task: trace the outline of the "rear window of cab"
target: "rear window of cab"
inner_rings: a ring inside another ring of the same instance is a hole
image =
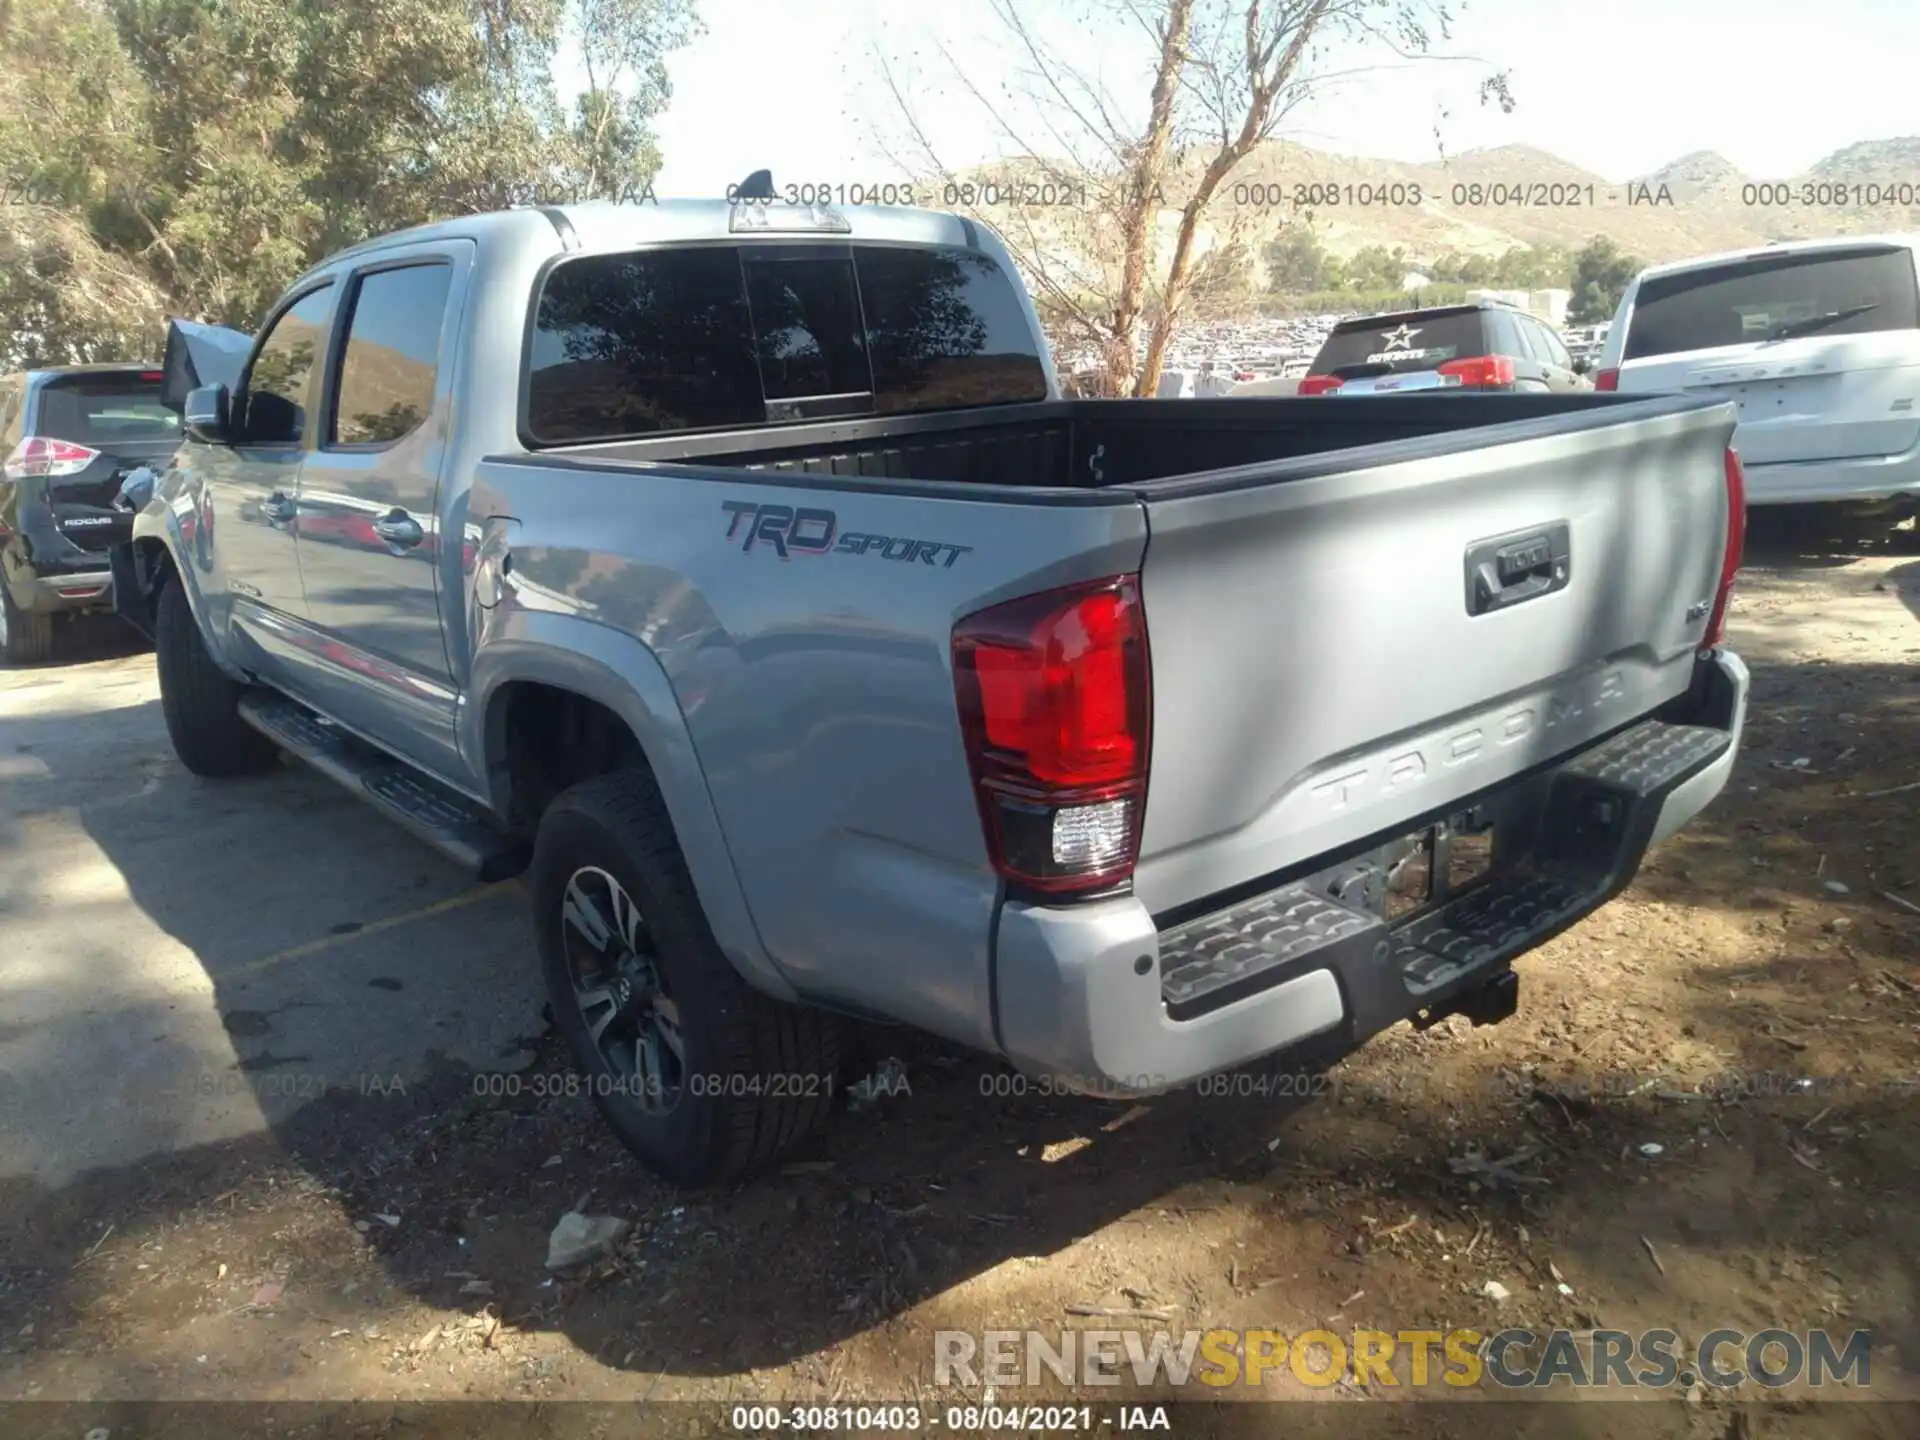
[[[1046,398],[1046,372],[1017,287],[992,258],[964,249],[808,242],[670,247],[567,259],[552,268],[540,286],[528,359],[526,431],[537,444],[567,444],[845,416],[883,415],[1035,401]]]

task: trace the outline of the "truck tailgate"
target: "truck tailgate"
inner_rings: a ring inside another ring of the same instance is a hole
[[[1158,915],[1361,840],[1392,835],[1419,819],[1609,733],[1687,690],[1720,575],[1728,521],[1725,454],[1736,420],[1732,405],[1664,398],[1603,413],[1515,423],[1132,487],[1147,509],[1149,538],[1141,579],[1153,670],[1152,758],[1136,893]]]

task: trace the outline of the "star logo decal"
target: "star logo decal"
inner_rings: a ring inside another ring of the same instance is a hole
[[[1410,327],[1403,323],[1399,328],[1383,333],[1382,338],[1385,350],[1390,351],[1411,349],[1411,339],[1422,331],[1419,329]]]

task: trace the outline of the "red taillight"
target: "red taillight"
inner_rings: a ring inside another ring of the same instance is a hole
[[[1323,394],[1340,388],[1343,382],[1340,377],[1328,375],[1302,377],[1296,393],[1301,396],[1309,396]]]
[[[1595,377],[1595,387],[1596,391],[1613,392],[1618,392],[1621,371],[1617,368],[1605,368],[1598,371]]]
[[[1010,601],[962,619],[953,630],[953,663],[960,716],[990,857],[1003,878],[1048,894],[1108,888],[1129,878],[1137,858],[1148,768],[1150,679],[1146,626],[1137,577],[1124,576]]]
[[[1736,450],[1730,446],[1725,453],[1725,481],[1729,515],[1722,569],[1707,629],[1701,643],[1703,650],[1718,645],[1724,637],[1727,613],[1736,576],[1743,560],[1746,528],[1746,504],[1743,467]]]
[[[1508,356],[1493,355],[1457,359],[1443,363],[1437,368],[1440,374],[1458,377],[1461,385],[1478,387],[1515,384],[1517,376],[1514,360]]]
[[[79,473],[96,459],[100,452],[63,440],[29,436],[21,440],[4,463],[4,473],[8,478],[17,479],[33,476],[65,476]]]
[[[141,372],[140,378],[142,382],[160,382],[164,380],[164,370],[150,370]]]

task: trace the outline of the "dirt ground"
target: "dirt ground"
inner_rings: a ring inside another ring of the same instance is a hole
[[[0,1398],[19,1400],[919,1401],[931,1410],[985,1394],[933,1386],[934,1333],[939,1330],[1474,1327],[1872,1330],[1872,1395],[1908,1397],[1920,1361],[1920,562],[1912,533],[1869,548],[1758,546],[1740,582],[1731,635],[1755,674],[1745,747],[1730,790],[1699,822],[1655,853],[1628,894],[1523,962],[1520,1015],[1499,1027],[1400,1028],[1304,1085],[1257,1077],[1231,1095],[1176,1095],[1139,1107],[1023,1094],[981,1060],[889,1034],[905,1084],[848,1114],[815,1158],[728,1194],[680,1194],[651,1180],[611,1142],[584,1099],[540,1093],[566,1069],[550,1038],[533,1069],[495,1087],[458,1066],[398,1093],[333,1092],[262,1134],[89,1174],[55,1192],[21,1181],[0,1192]],[[1455,1434],[1488,1431],[1474,1402],[1405,1406],[1387,1386],[1309,1388],[1281,1369],[1255,1394],[1321,1400],[1327,1433]],[[1670,1433],[1715,1437],[1815,1433],[1804,1394],[1695,1386],[1659,1407]],[[632,1229],[600,1264],[554,1278],[544,1267],[549,1230],[567,1209],[623,1217]],[[1621,1434],[1620,1407],[1569,1402],[1503,1412],[1495,1433]],[[1912,1435],[1913,1410],[1860,1402],[1821,1409],[1819,1434]],[[381,1434],[461,1433],[423,1420]],[[1073,1317],[1070,1305],[1156,1316]]]

